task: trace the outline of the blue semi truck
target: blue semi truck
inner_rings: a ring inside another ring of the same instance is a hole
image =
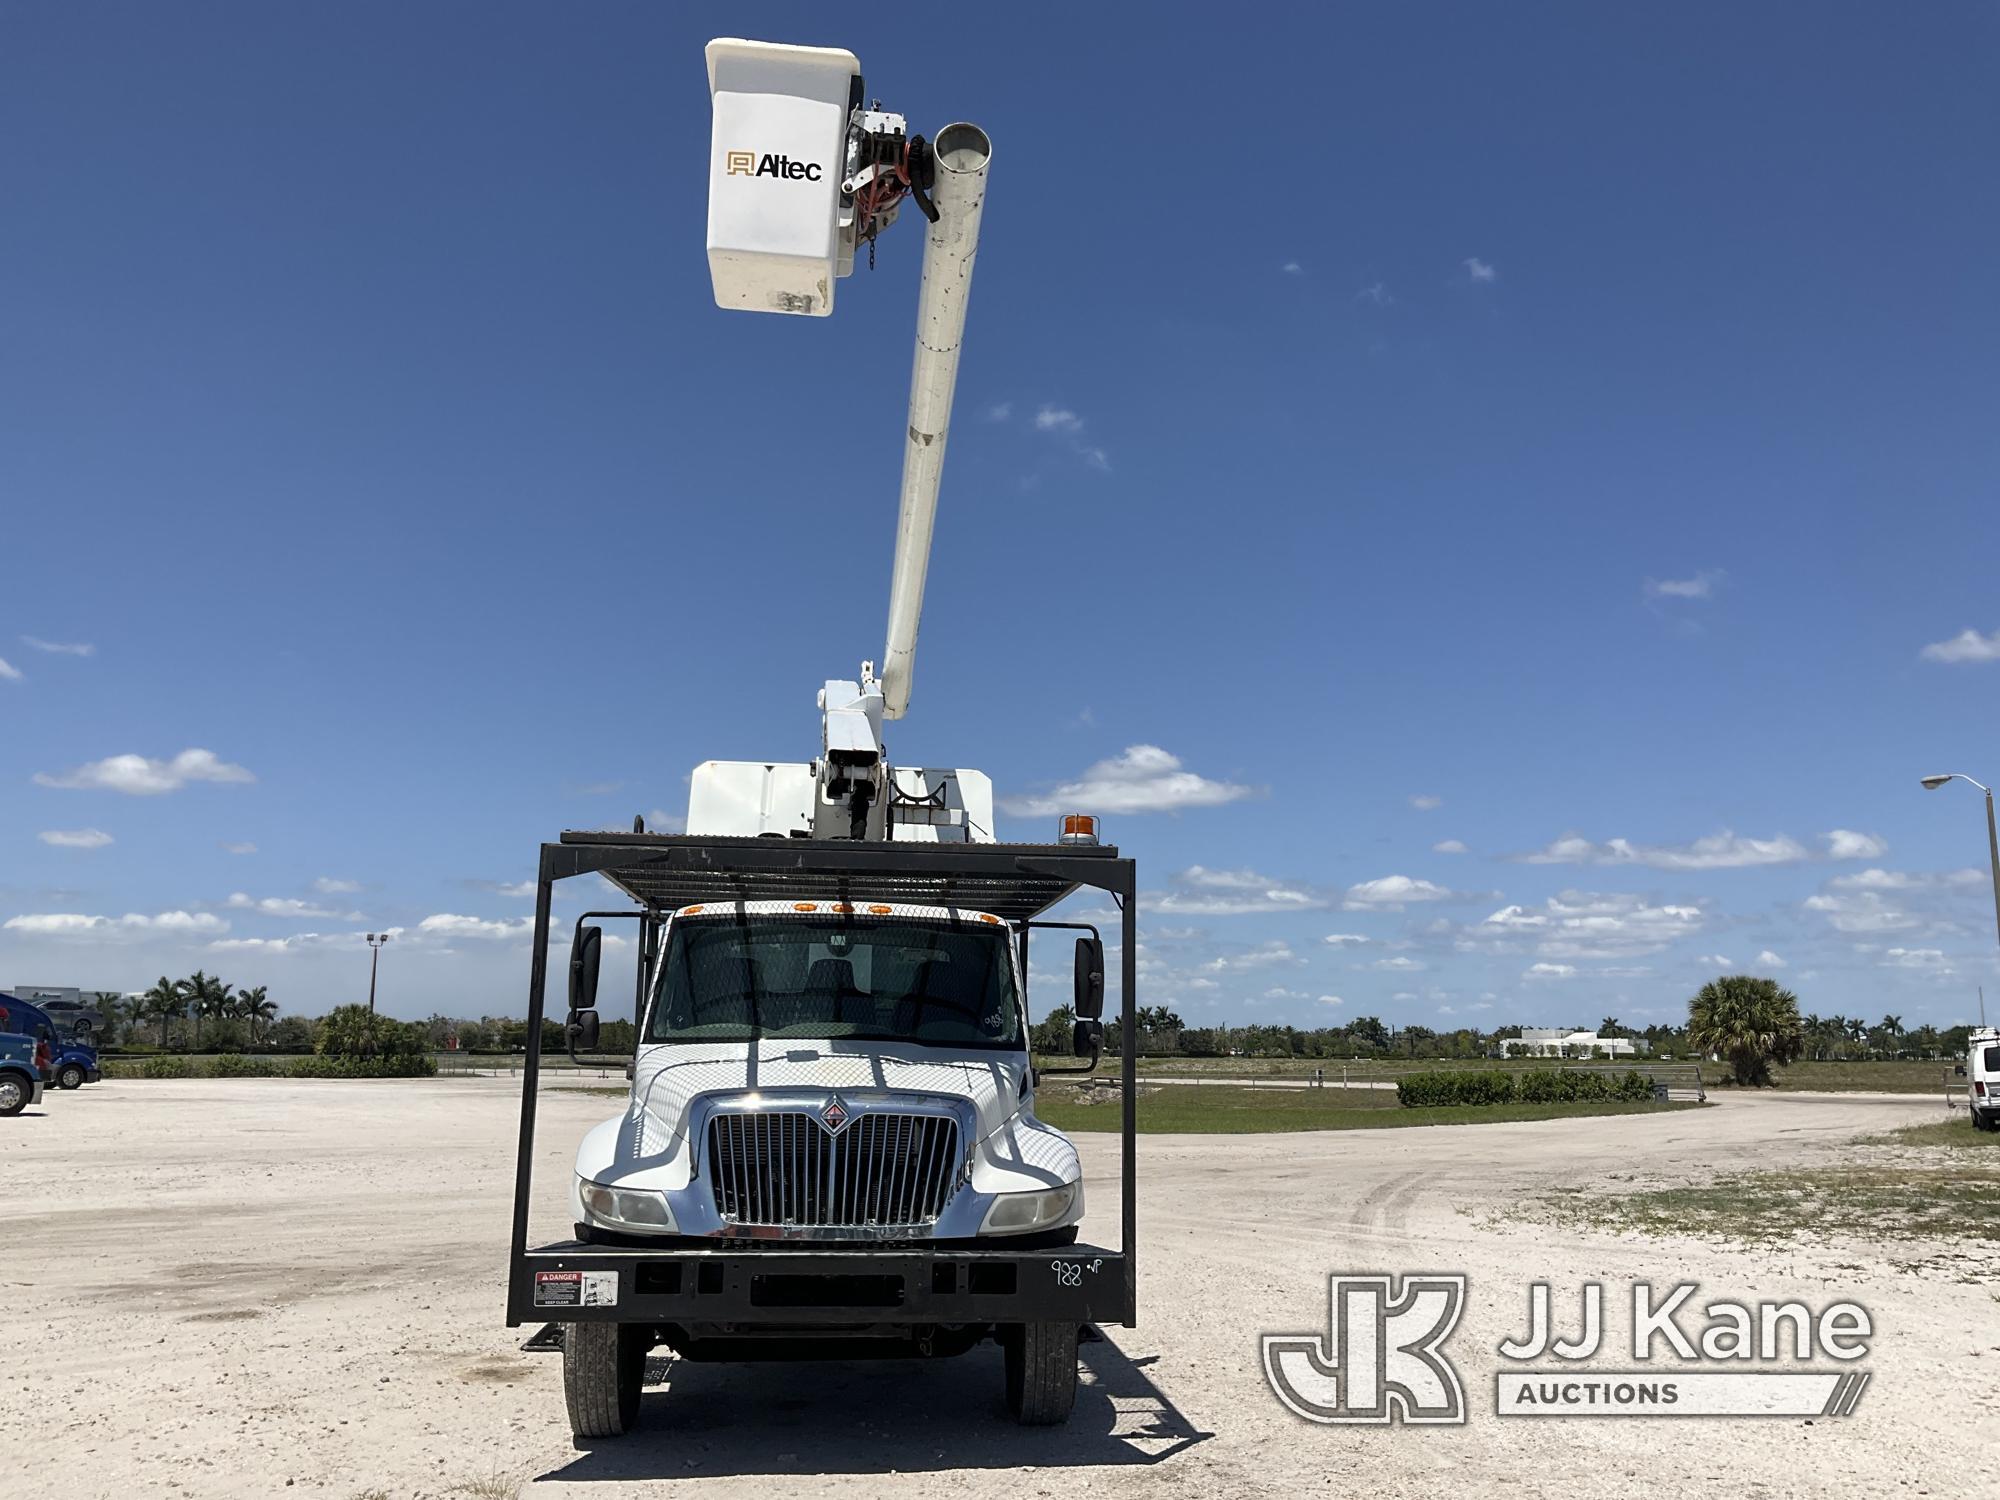
[[[40,1081],[69,1091],[101,1080],[102,1075],[96,1048],[79,1039],[47,1011],[10,994],[0,993],[0,1034],[25,1036],[40,1045],[42,1063]]]

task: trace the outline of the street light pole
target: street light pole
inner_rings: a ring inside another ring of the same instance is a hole
[[[390,934],[386,932],[380,934],[369,933],[364,936],[371,949],[371,974],[368,1007],[371,1015],[375,1014],[376,1002],[376,980],[380,949],[390,939]]]
[[[1995,905],[1996,937],[2000,939],[2000,825],[1996,825],[1994,793],[1992,788],[1963,773],[1947,773],[1922,777],[1921,783],[1926,789],[1934,790],[1955,779],[1965,781],[1979,789],[1984,795],[1989,837],[1989,854]],[[1980,1020],[1983,1029],[1986,1024],[1981,987]]]

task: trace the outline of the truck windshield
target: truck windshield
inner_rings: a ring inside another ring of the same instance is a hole
[[[1009,929],[961,920],[847,916],[801,917],[751,914],[732,918],[681,919],[672,924],[649,1006],[645,1035],[648,1043],[747,1040],[764,1037],[903,1041],[938,1047],[1016,1049],[1020,1042],[1020,1011],[1008,949]]]

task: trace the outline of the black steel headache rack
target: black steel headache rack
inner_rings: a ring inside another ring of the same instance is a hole
[[[509,1327],[531,1320],[641,1322],[811,1329],[1052,1321],[1136,1324],[1135,988],[1136,912],[1134,863],[1110,846],[892,842],[567,832],[540,854],[507,1301]],[[1106,892],[1120,910],[1121,1017],[1121,1230],[1118,1250],[1080,1243],[1033,1249],[1007,1238],[850,1244],[708,1238],[610,1244],[569,1240],[530,1248],[528,1235],[553,889],[557,881],[600,873],[636,903],[625,915],[639,921],[635,1022],[660,927],[680,906],[743,901],[800,900],[953,906],[992,913],[1013,926],[1025,976],[1029,936],[1043,912],[1084,887]]]

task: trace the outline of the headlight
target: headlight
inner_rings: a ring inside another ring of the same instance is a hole
[[[656,1190],[615,1188],[578,1178],[578,1191],[586,1219],[593,1224],[608,1228],[649,1232],[671,1232],[676,1228],[664,1194]]]
[[[1024,1233],[1058,1224],[1068,1216],[1073,1206],[1081,1202],[1081,1183],[1076,1183],[1049,1190],[997,1195],[985,1216],[980,1232],[984,1234]]]

